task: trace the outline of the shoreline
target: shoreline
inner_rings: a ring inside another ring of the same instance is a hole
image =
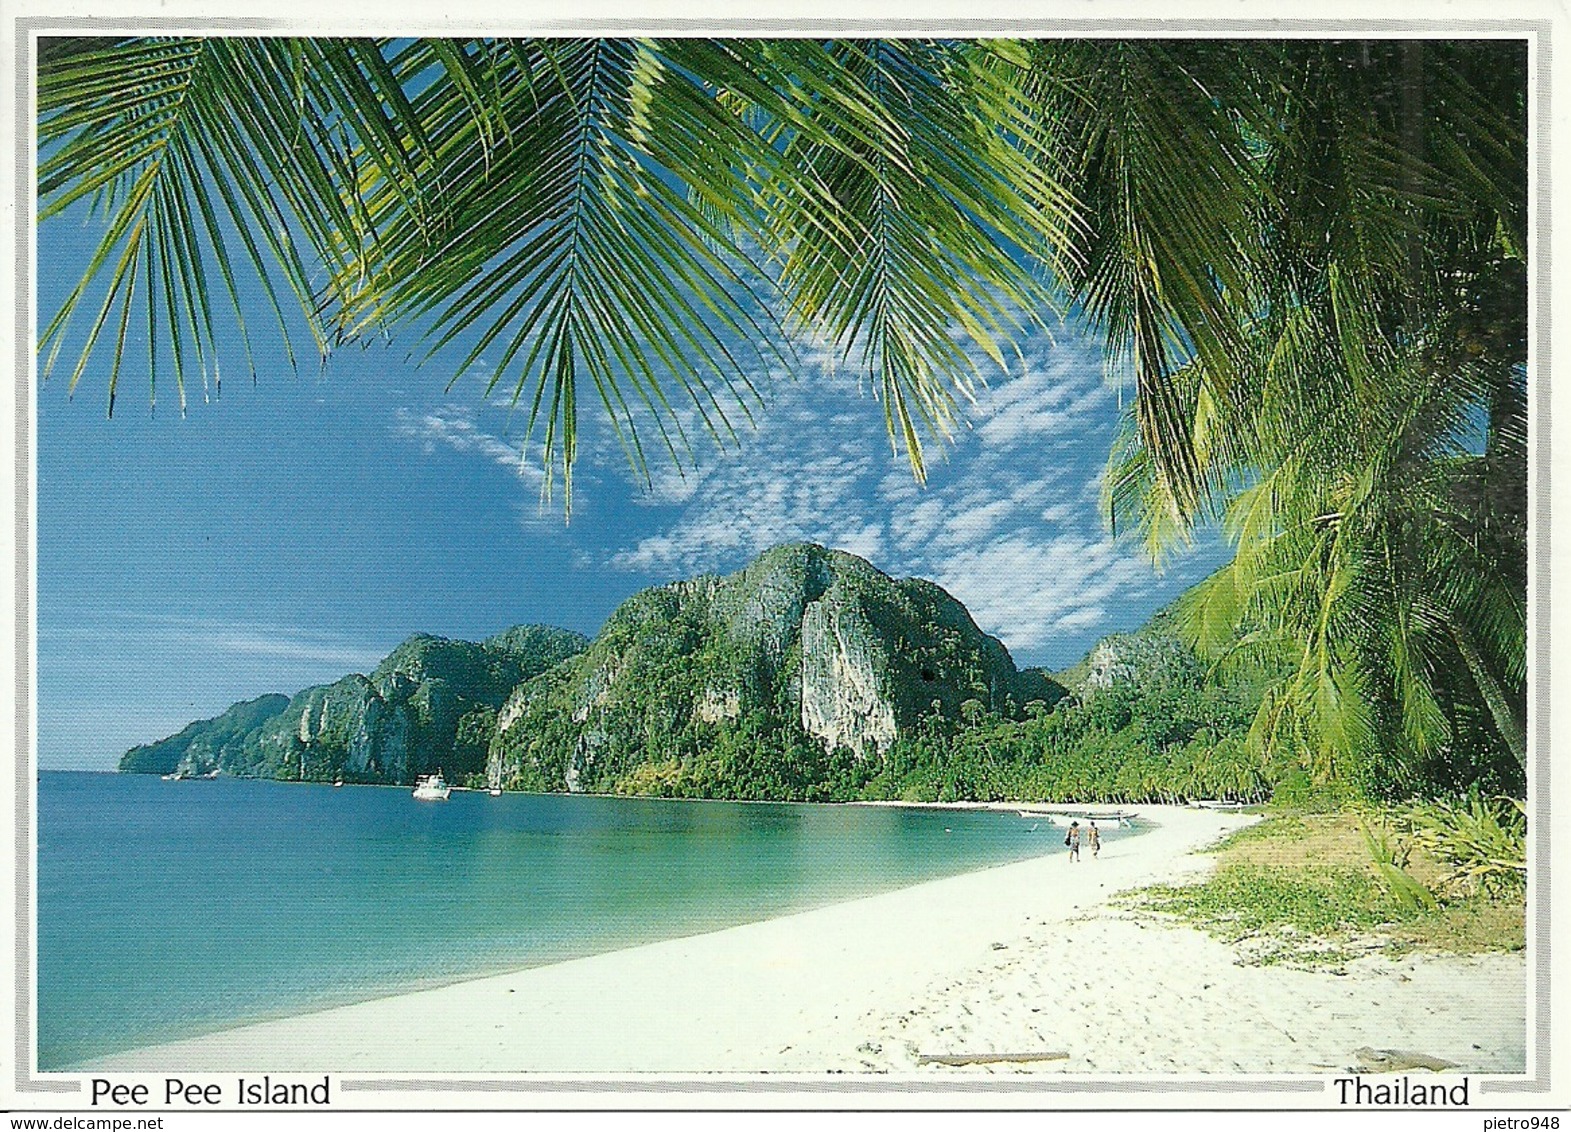
[[[1525,1071],[1525,964],[1522,955],[1357,960],[1345,975],[1237,966],[1231,948],[1194,929],[1129,917],[1108,906],[1116,892],[1194,877],[1213,865],[1197,852],[1254,817],[1178,806],[1131,806],[1147,827],[1139,836],[1108,843],[1099,859],[1070,863],[1063,851],[757,922],[231,1029],[93,1059],[83,1069],[124,1071],[740,1073],[894,1073],[898,1074],[1136,1072],[1326,1072],[1344,1067],[1357,1047],[1417,1049],[1486,1073]],[[1067,1051],[1059,1060],[950,1067],[922,1063],[927,1056]],[[999,802],[967,806],[1019,809]]]

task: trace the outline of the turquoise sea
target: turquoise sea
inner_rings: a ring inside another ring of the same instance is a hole
[[[322,1007],[744,923],[1054,851],[1061,840],[1054,828],[1005,813],[889,808],[455,792],[447,803],[415,802],[406,788],[342,787],[236,780],[165,782],[151,776],[45,771],[38,784],[38,1057],[40,1070],[61,1069],[113,1051]]]

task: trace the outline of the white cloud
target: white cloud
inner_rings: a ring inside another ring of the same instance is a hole
[[[232,653],[341,665],[348,669],[367,670],[379,662],[382,653],[350,645],[334,645],[276,636],[262,636],[243,631],[215,635],[211,643],[214,648]]]
[[[1116,424],[1117,398],[1105,381],[1100,351],[1067,331],[1031,344],[1023,372],[980,390],[968,411],[970,427],[930,454],[928,484],[916,484],[904,456],[891,454],[881,414],[850,377],[832,375],[826,365],[795,383],[777,383],[772,408],[736,450],[705,460],[684,479],[684,492],[668,525],[615,553],[611,564],[626,569],[677,576],[734,569],[747,558],[781,541],[810,540],[859,554],[890,573],[930,577],[964,602],[985,630],[1000,636],[1017,656],[1065,658],[1060,643],[1132,626],[1122,612],[1137,603],[1143,613],[1152,588],[1175,591],[1199,571],[1181,568],[1163,585],[1137,547],[1112,541],[1100,513],[1102,471]]]
[[[476,410],[467,407],[443,406],[420,413],[403,408],[395,409],[393,434],[417,441],[427,455],[433,454],[440,445],[461,453],[479,455],[537,485],[543,482],[544,473],[538,463],[529,461],[526,447],[521,442],[510,442],[480,428],[476,421]]]
[[[314,665],[332,665],[344,670],[370,671],[389,650],[388,646],[351,640],[333,632],[267,622],[168,614],[142,614],[117,610],[106,619],[90,626],[63,628],[40,627],[41,643],[84,653],[97,645],[134,644],[145,650],[170,649],[240,657],[262,657]]]
[[[481,426],[478,419],[481,413],[505,416],[511,412],[505,407],[443,405],[422,411],[400,408],[394,411],[393,435],[416,442],[428,457],[443,448],[480,459],[514,473],[522,485],[524,497],[516,510],[521,524],[527,528],[560,531],[564,524],[563,485],[560,473],[549,482],[537,448],[532,451],[524,439],[508,439]],[[674,488],[668,492],[673,502],[683,498]],[[574,495],[580,506],[584,495],[579,488]]]
[[[1102,475],[1120,407],[1097,345],[1066,328],[1027,342],[1013,375],[977,387],[952,442],[927,444],[928,483],[916,483],[905,455],[892,450],[878,403],[862,380],[820,344],[797,345],[798,379],[767,378],[769,402],[750,428],[738,416],[736,440],[714,440],[692,402],[673,399],[673,461],[646,407],[631,408],[649,462],[647,480],[630,466],[603,413],[586,408],[579,421],[581,461],[575,473],[574,530],[585,520],[597,525],[598,559],[619,570],[663,579],[733,570],[772,545],[807,540],[859,554],[890,573],[932,578],[966,604],[981,625],[1023,658],[1064,661],[1100,633],[1130,627],[1148,611],[1150,595],[1176,591],[1200,571],[1182,562],[1160,583],[1137,546],[1113,543],[1101,517]],[[528,526],[548,520],[561,531],[561,508],[543,501],[540,461],[524,462],[519,444],[482,425],[498,408],[443,405],[427,411],[399,410],[393,431],[430,451],[454,450],[520,473],[534,505],[520,502],[520,519]]]

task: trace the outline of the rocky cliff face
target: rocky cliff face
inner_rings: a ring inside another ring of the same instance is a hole
[[[858,608],[822,599],[808,604],[801,620],[800,720],[804,731],[830,747],[845,747],[861,755],[872,749],[883,751],[898,735],[893,702],[887,680],[880,680],[879,634]]]
[[[776,547],[729,577],[703,577],[645,590],[618,606],[594,641],[550,627],[524,626],[477,644],[419,635],[403,643],[371,673],[242,705],[126,755],[121,769],[225,773],[309,781],[407,782],[438,767],[455,780],[474,775],[502,787],[555,791],[620,791],[779,798],[845,797],[846,784],[872,778],[894,744],[922,723],[964,720],[984,710],[1014,718],[1033,700],[1052,706],[1065,691],[1038,671],[1019,672],[1002,643],[981,631],[961,604],[931,581],[891,578],[860,558],[807,543]]]
[[[216,766],[233,765],[243,749],[250,734],[285,710],[290,704],[289,698],[279,694],[268,694],[255,699],[235,704],[218,717],[190,724],[176,735],[154,743],[134,747],[122,757],[119,770],[130,773],[170,774],[180,772],[191,774],[204,772]]]
[[[842,751],[860,759],[876,757],[923,714],[957,716],[968,699],[1010,715],[1032,698],[1053,702],[1063,691],[1037,673],[1020,674],[1002,643],[980,631],[962,605],[930,581],[891,578],[855,556],[808,544],[775,547],[734,575],[690,580],[642,592],[618,607],[588,651],[518,689],[500,709],[487,773],[492,784],[540,789],[614,789],[641,765],[677,762],[741,732],[789,745],[794,735],[826,752]]]
[[[130,750],[120,763],[123,771],[206,773],[214,769],[236,775],[309,781],[406,782],[438,768],[456,777],[481,771],[496,724],[496,710],[518,685],[579,651],[589,642],[582,635],[549,626],[518,626],[478,644],[420,634],[406,640],[369,675],[352,674],[330,685],[310,687],[290,698],[274,695],[237,705],[215,719],[192,724],[175,737]]]
[[[1062,678],[1081,701],[1088,701],[1100,693],[1114,689],[1148,687],[1174,682],[1196,682],[1203,676],[1204,668],[1192,649],[1179,638],[1170,613],[1164,609],[1136,632],[1111,635],[1099,641],[1075,670]]]

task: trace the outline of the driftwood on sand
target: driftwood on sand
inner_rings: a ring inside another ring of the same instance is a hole
[[[1417,1069],[1424,1069],[1436,1072],[1458,1067],[1458,1063],[1410,1050],[1382,1049],[1378,1050],[1370,1047],[1361,1047],[1353,1051],[1358,1061],[1359,1071],[1370,1073],[1386,1073]]]

